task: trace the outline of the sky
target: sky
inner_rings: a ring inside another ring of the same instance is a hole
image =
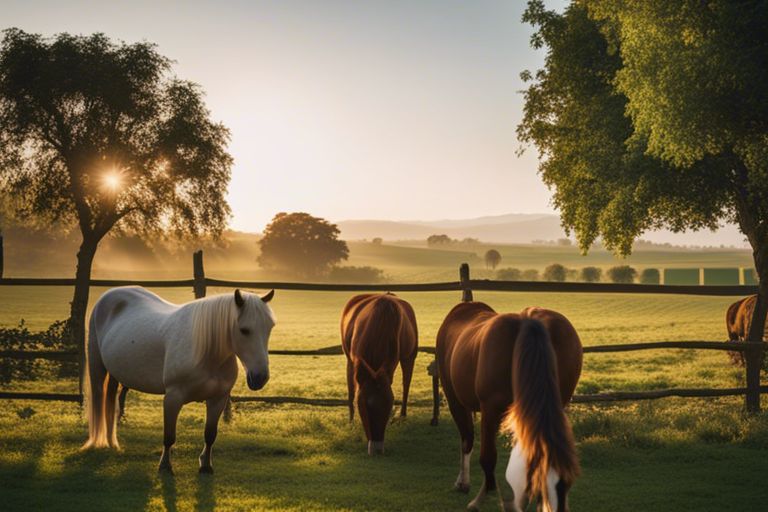
[[[139,0],[120,2],[0,0],[0,28],[16,27],[39,34],[104,32],[112,38],[130,43],[145,40],[157,44],[159,52],[175,61],[174,74],[202,85],[212,118],[231,129],[232,178],[227,197],[233,212],[231,228],[259,232],[278,211],[303,211],[335,221],[350,219],[425,220],[474,217],[510,213],[553,213],[551,194],[537,174],[536,148],[529,147],[521,157],[515,131],[523,110],[521,71],[542,67],[545,53],[530,48],[531,27],[521,22],[524,0],[280,0],[163,2]],[[547,0],[548,8],[563,9],[568,0]]]
[[[163,2],[0,1],[0,28],[16,27],[40,34],[101,32],[129,43],[144,40],[157,43],[159,52],[176,61],[174,74],[202,85],[212,117],[231,129],[230,153],[235,158],[228,198],[233,211],[232,226],[240,230],[259,231],[278,211],[304,211],[334,220],[354,218],[409,219],[461,218],[514,212],[529,213],[552,212],[549,192],[537,176],[535,150],[518,159],[515,129],[522,111],[520,71],[540,67],[544,55],[529,48],[530,27],[521,23],[523,0],[389,0],[385,1],[293,0],[205,2]],[[562,6],[564,2],[556,0],[549,5]]]

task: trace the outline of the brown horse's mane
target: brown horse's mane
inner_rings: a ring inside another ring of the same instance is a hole
[[[358,319],[359,330],[354,334],[359,342],[356,346],[356,358],[367,370],[374,379],[378,378],[392,371],[399,361],[399,337],[401,332],[404,314],[393,295],[379,295],[363,308]]]
[[[545,497],[547,492],[547,474],[550,467],[555,470],[566,485],[571,486],[580,472],[571,426],[564,412],[558,380],[557,367],[554,350],[547,331],[541,322],[533,319],[523,319],[515,344],[512,375],[514,399],[502,426],[505,431],[513,433],[527,459],[528,475],[528,493],[533,496],[540,494]]]

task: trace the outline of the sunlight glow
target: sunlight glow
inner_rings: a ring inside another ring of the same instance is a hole
[[[106,188],[113,192],[115,192],[121,187],[122,183],[122,177],[119,172],[115,171],[110,171],[103,176],[103,182]]]

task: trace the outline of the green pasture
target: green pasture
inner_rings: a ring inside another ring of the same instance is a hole
[[[236,404],[232,424],[223,425],[215,449],[213,478],[195,472],[204,421],[203,405],[190,403],[182,413],[175,456],[176,477],[160,478],[155,470],[161,444],[161,402],[158,397],[129,393],[127,419],[120,429],[122,452],[78,452],[87,427],[77,404],[6,401],[0,411],[0,469],[4,508],[66,510],[462,510],[470,498],[451,490],[458,468],[458,437],[444,403],[439,427],[429,427],[431,382],[425,370],[431,356],[419,354],[414,378],[411,413],[406,420],[395,419],[387,433],[387,455],[375,459],[366,456],[361,425],[347,423],[345,409],[286,405]],[[743,398],[669,400],[570,407],[584,473],[571,493],[572,510],[637,511],[751,509],[768,497],[763,475],[768,448],[768,415],[743,414]],[[563,294],[476,292],[475,297],[502,311],[516,311],[531,304],[563,311],[577,328],[585,345],[664,340],[725,340],[724,311],[733,298],[605,294]],[[670,350],[612,354],[587,354],[578,393],[675,387],[730,387],[743,385],[743,371],[732,366],[723,352]],[[278,291],[272,304],[278,320],[270,348],[318,348],[338,343],[338,318],[349,293]],[[345,396],[344,356],[271,357],[272,381],[258,394],[341,398]],[[36,330],[67,314],[70,289],[49,287],[0,287],[0,325],[13,325],[22,317]],[[458,301],[458,292],[400,293],[415,306],[422,346],[432,346],[442,317]],[[74,381],[11,383],[5,390],[76,391]],[[180,302],[192,299],[191,289],[164,289],[156,291],[168,300]],[[499,438],[498,474],[501,479],[508,455],[507,440]],[[476,449],[472,477],[473,493],[482,482]],[[237,395],[253,394],[239,381]],[[494,499],[489,499],[484,510],[498,510]],[[209,293],[232,293],[224,289],[209,289]],[[93,301],[104,290],[93,289]],[[401,388],[396,376],[396,397]]]

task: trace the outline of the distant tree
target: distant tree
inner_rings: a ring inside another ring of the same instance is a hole
[[[538,281],[539,279],[539,271],[535,269],[527,269],[522,272],[522,276],[521,276],[523,281]]]
[[[480,239],[469,237],[465,237],[467,238],[462,239],[460,243],[463,245],[476,245],[480,243]]]
[[[601,237],[607,248],[621,254],[630,254],[633,241],[649,229],[667,227],[677,232],[689,229],[716,228],[722,220],[736,223],[751,245],[754,262],[759,275],[758,301],[749,339],[760,339],[768,298],[768,178],[768,87],[768,11],[764,2],[706,1],[574,1],[560,13],[546,8],[542,0],[530,0],[523,19],[534,25],[533,46],[547,50],[543,69],[522,75],[528,80],[523,119],[517,130],[520,141],[534,143],[540,152],[540,175],[554,191],[553,201],[566,228],[574,231],[581,247],[585,252],[596,237]]]
[[[637,275],[636,269],[626,265],[612,267],[607,271],[608,277],[613,283],[633,283]]]
[[[558,246],[568,247],[572,246],[572,241],[568,238],[560,238],[556,241]]]
[[[263,236],[259,243],[261,251],[258,261],[262,267],[283,269],[305,278],[315,278],[325,275],[333,265],[348,258],[349,251],[346,242],[337,238],[340,232],[337,226],[321,218],[314,217],[306,213],[286,213],[282,212],[277,214],[266,228]]]
[[[484,258],[486,268],[490,268],[495,270],[502,258],[500,253],[494,249],[490,249],[485,253]]]
[[[555,263],[550,265],[545,268],[543,275],[543,279],[546,281],[565,282],[567,274],[567,269],[563,265]]]
[[[600,282],[602,275],[602,269],[593,266],[589,266],[581,269],[580,277],[581,281],[588,282]]]
[[[370,266],[335,266],[331,268],[328,276],[330,281],[341,283],[378,283],[384,281],[384,270]]]
[[[384,240],[380,237],[376,237],[372,239],[372,244],[377,245],[382,245],[383,241]]]
[[[641,272],[639,280],[641,284],[660,284],[660,270],[653,268],[646,268]]]
[[[447,245],[452,243],[453,241],[448,235],[442,234],[440,235],[432,235],[427,238],[427,242],[428,246]]]
[[[516,268],[506,268],[500,269],[496,272],[496,280],[514,281],[518,281],[523,280],[523,273],[520,269]]]
[[[0,44],[0,189],[14,198],[15,216],[25,221],[78,227],[81,235],[70,321],[73,342],[83,348],[92,263],[101,240],[113,229],[144,234],[170,232],[179,235],[194,235],[205,232],[218,236],[226,225],[230,212],[225,197],[232,160],[226,149],[230,132],[222,125],[211,121],[199,86],[170,75],[171,61],[159,54],[154,45],[144,42],[133,44],[111,42],[105,35],[77,36],[64,33],[48,39],[16,29],[7,29]]]

